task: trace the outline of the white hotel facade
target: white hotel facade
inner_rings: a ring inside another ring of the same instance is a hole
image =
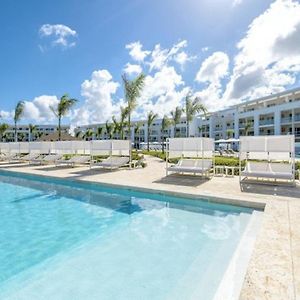
[[[249,101],[246,101],[223,110],[207,114],[207,116],[200,115],[195,117],[190,126],[190,136],[198,136],[211,137],[215,139],[238,138],[243,135],[279,135],[294,134],[296,139],[296,143],[300,143],[300,88],[296,88],[288,91]],[[156,119],[150,129],[150,137],[147,136],[147,121],[139,121],[140,129],[135,132],[134,127],[137,122],[133,122],[132,139],[136,145],[149,140],[152,142],[160,142],[167,137],[174,137],[174,126],[170,126],[170,128],[164,132],[161,131],[161,119]],[[81,131],[83,134],[88,128],[96,131],[98,127],[104,127],[103,132],[99,139],[106,139],[105,124],[102,123],[78,127],[75,132]],[[180,123],[177,125],[176,136],[181,137],[186,137],[186,119],[182,118]],[[117,134],[114,138],[119,138]]]

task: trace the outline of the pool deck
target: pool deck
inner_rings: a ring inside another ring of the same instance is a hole
[[[88,166],[74,168],[49,166],[30,166],[26,164],[10,164],[0,163],[0,169],[38,175],[72,179],[101,183],[111,185],[117,185],[125,187],[140,188],[155,191],[167,192],[173,194],[183,194],[189,197],[196,197],[212,198],[223,203],[230,203],[257,208],[264,208],[262,226],[258,235],[247,271],[240,298],[249,300],[260,299],[270,299],[289,300],[300,299],[300,187],[299,183],[294,187],[251,184],[243,184],[241,190],[238,177],[214,177],[210,180],[204,180],[198,177],[174,175],[165,177],[165,163],[156,158],[146,156],[147,168],[125,169],[117,171],[105,171],[94,167],[91,171]]]

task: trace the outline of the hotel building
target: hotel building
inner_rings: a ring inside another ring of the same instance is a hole
[[[280,93],[249,101],[244,101],[237,105],[216,112],[210,113],[205,116],[202,115],[196,116],[190,125],[190,136],[196,136],[211,137],[215,139],[238,138],[243,135],[279,135],[294,134],[296,138],[296,143],[300,143],[300,87]],[[161,119],[157,119],[153,123],[150,129],[150,136],[147,135],[147,123],[145,120],[133,123],[131,140],[132,139],[136,145],[147,141],[154,142],[160,142],[167,137],[174,137],[174,126],[170,126],[170,128],[164,132],[161,131]],[[94,135],[93,138],[104,139],[109,138],[105,132],[105,123],[77,127],[74,132],[82,132],[82,135],[88,128],[96,131],[98,127],[103,127],[101,136]],[[186,137],[186,118],[182,118],[180,122],[176,127],[176,137]],[[139,130],[134,130],[137,123],[141,124]],[[114,135],[114,138],[119,138],[119,135]]]

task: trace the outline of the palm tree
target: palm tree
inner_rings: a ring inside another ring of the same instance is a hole
[[[120,133],[121,132],[121,128],[120,124],[117,120],[115,116],[112,116],[113,125],[112,134],[116,135]]]
[[[162,120],[161,127],[162,143],[162,151],[164,154],[164,146],[165,140],[165,136],[164,134],[167,129],[168,129],[171,124],[171,122],[169,118],[165,115],[164,116]]]
[[[9,127],[9,125],[5,123],[1,123],[3,124],[0,124],[0,141],[3,141],[4,137],[4,135],[6,131]]]
[[[180,122],[182,114],[182,110],[178,105],[174,111],[171,111],[172,121],[174,128],[174,137],[176,137],[177,133],[176,134],[177,124]]]
[[[14,130],[15,136],[15,142],[19,141],[18,140],[17,129],[17,124],[19,120],[20,120],[22,116],[24,111],[25,103],[24,101],[19,101],[16,106],[14,112],[14,124],[15,126]]]
[[[19,132],[21,133],[18,133],[18,140],[23,141],[25,137],[25,134],[23,132]]]
[[[114,128],[113,124],[108,122],[108,120],[107,120],[105,125],[106,129],[106,133],[109,139],[112,139],[113,134],[114,130]]]
[[[125,122],[127,115],[128,117],[128,107],[120,107],[120,123],[119,121],[120,129],[120,137],[123,141],[124,137],[124,129],[126,125],[126,120]]]
[[[233,129],[228,129],[226,130],[227,138],[229,138],[233,137],[234,131]]]
[[[82,138],[83,136],[83,132],[81,131],[77,131],[75,135],[76,138]]]
[[[152,126],[153,122],[157,117],[158,115],[154,113],[152,112],[154,111],[150,111],[147,116],[147,149],[149,152],[150,146],[150,127]]]
[[[87,129],[84,135],[85,139],[89,140],[93,137],[94,131],[93,130],[89,128],[90,129]]]
[[[142,123],[138,122],[135,124],[134,131],[134,135],[135,137],[138,136],[138,142],[135,142],[135,148],[137,148],[137,143],[139,146],[140,142],[140,132],[141,124]]]
[[[96,135],[97,139],[100,139],[101,136],[103,131],[103,127],[98,127],[96,131]]]
[[[132,80],[129,80],[125,74],[122,75],[123,85],[124,85],[125,99],[127,103],[128,130],[129,138],[130,140],[131,138],[131,115],[137,105],[137,100],[140,96],[144,86],[145,79],[145,75],[142,73]]]
[[[245,129],[245,134],[247,137],[252,126],[251,122],[247,121],[246,120]]]
[[[184,111],[186,114],[186,137],[189,137],[189,126],[196,114],[202,112],[205,116],[207,112],[207,111],[206,107],[201,103],[200,102],[200,98],[198,97],[196,97],[193,101],[190,92],[185,98],[185,107]]]
[[[58,139],[60,142],[61,138],[61,121],[62,117],[66,115],[68,113],[72,106],[74,106],[78,101],[77,99],[71,98],[67,95],[69,94],[64,94],[60,99],[60,100],[56,109],[55,109],[52,107],[50,107],[54,114],[58,119]]]
[[[36,135],[35,134],[37,130],[37,126],[32,124],[29,124],[29,136],[28,140],[31,141],[32,141],[32,135]]]

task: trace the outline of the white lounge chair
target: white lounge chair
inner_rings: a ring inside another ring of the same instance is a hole
[[[32,160],[40,158],[41,155],[37,153],[30,153],[25,155],[21,157],[20,156],[20,161],[24,162],[28,162],[26,161],[30,162]]]
[[[111,156],[101,162],[91,162],[91,165],[98,166],[105,168],[112,169],[116,169],[125,166],[129,166],[130,160],[130,158],[128,157],[115,157]]]
[[[209,174],[210,171],[212,167],[212,160],[208,159],[181,159],[176,165],[168,167],[167,171],[180,173],[184,173],[205,174]]]
[[[281,163],[259,162],[250,162],[248,161],[244,170],[242,171],[241,175],[247,178],[250,177],[258,178],[275,179],[292,180],[294,179],[293,168],[292,164],[286,163]]]
[[[60,159],[55,161],[56,165],[66,165],[74,167],[76,165],[82,165],[87,163],[90,162],[90,156],[74,156],[69,159]]]
[[[18,153],[2,153],[1,158],[0,156],[0,161],[7,161],[9,162],[15,160],[19,160],[20,157]]]
[[[55,164],[57,160],[62,159],[63,155],[61,154],[49,154],[45,156],[44,157],[31,160],[30,162],[34,164],[49,164],[53,163]]]

